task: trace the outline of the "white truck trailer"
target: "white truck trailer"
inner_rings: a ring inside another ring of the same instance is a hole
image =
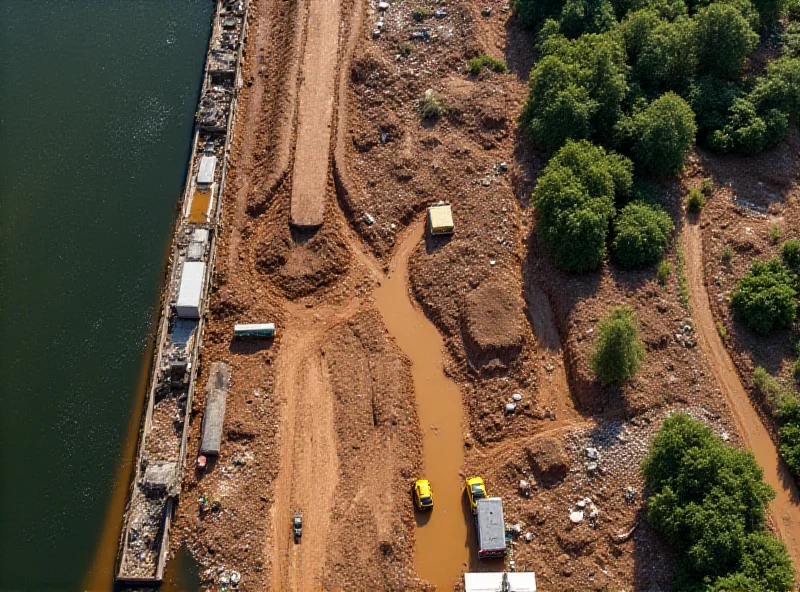
[[[501,497],[490,497],[477,500],[475,516],[479,559],[505,556],[506,550],[504,517]]]

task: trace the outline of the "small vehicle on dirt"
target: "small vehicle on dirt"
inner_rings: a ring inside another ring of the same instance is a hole
[[[293,529],[294,541],[296,545],[300,542],[302,535],[302,512],[298,512],[294,514],[292,523]]]
[[[430,482],[426,479],[418,479],[415,483],[413,491],[414,503],[418,510],[432,510],[434,505],[432,489],[431,490]]]
[[[484,482],[481,477],[466,478],[466,491],[471,510],[475,515],[477,507],[477,500],[486,498],[487,494]]]

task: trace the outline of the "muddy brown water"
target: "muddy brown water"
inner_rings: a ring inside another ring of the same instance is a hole
[[[469,562],[468,533],[468,521],[463,508],[463,481],[459,472],[464,461],[462,427],[463,413],[459,387],[443,373],[443,341],[436,328],[413,303],[408,284],[408,259],[424,233],[424,222],[419,222],[411,231],[398,250],[389,273],[375,293],[376,304],[388,330],[404,353],[412,362],[412,374],[423,438],[424,474],[418,476],[430,480],[434,495],[434,509],[429,513],[417,513],[415,567],[418,575],[436,585],[439,590],[452,590],[453,586]]]

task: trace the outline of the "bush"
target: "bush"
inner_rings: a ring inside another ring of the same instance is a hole
[[[761,395],[771,413],[778,414],[787,397],[792,394],[788,389],[772,376],[762,367],[759,366],[755,368],[753,375],[753,384],[756,392]]]
[[[714,132],[722,129],[728,121],[729,111],[735,99],[741,96],[743,92],[740,86],[737,82],[721,80],[708,75],[698,77],[691,83],[687,95],[687,99],[696,116],[696,121],[698,128],[698,143],[708,144],[711,136]]]
[[[541,26],[547,19],[552,18],[558,15],[563,5],[563,1],[559,0],[512,0],[512,8],[514,13],[522,26],[531,29],[535,29]]]
[[[615,307],[611,312],[609,316],[600,323],[597,341],[592,355],[591,362],[593,368],[602,385],[623,382],[633,377],[638,371],[640,365],[645,356],[645,349],[638,335],[638,330],[633,309],[629,307]]]
[[[782,235],[782,230],[780,226],[775,224],[770,227],[769,232],[770,239],[775,245],[779,242]]]
[[[706,202],[706,198],[704,194],[701,190],[697,189],[692,189],[688,194],[685,201],[686,207],[689,211],[695,212],[699,212],[704,207]]]
[[[713,193],[714,181],[712,177],[707,177],[702,180],[701,186],[701,191],[705,197],[710,197]]]
[[[760,333],[767,333],[775,329],[788,326],[796,314],[796,292],[792,275],[776,257],[766,262],[755,261],[746,275],[740,280],[737,288],[732,295],[731,302],[738,317],[754,330]]]
[[[668,539],[678,553],[676,588],[683,590],[729,591],[737,589],[767,592],[785,592],[793,587],[793,568],[785,546],[764,529],[766,504],[774,497],[774,492],[763,480],[763,472],[750,452],[741,451],[726,445],[706,425],[683,414],[675,414],[666,420],[654,439],[642,468],[646,483],[652,492],[648,502],[648,521]]]
[[[657,270],[657,276],[658,280],[662,285],[666,284],[669,277],[672,273],[672,266],[666,259],[662,259],[659,264]]]
[[[714,2],[696,14],[695,19],[697,23],[696,36],[698,67],[700,71],[721,79],[735,80],[741,76],[745,58],[757,46],[759,38],[737,8],[729,4],[721,2]]]
[[[427,120],[436,121],[443,115],[446,113],[446,109],[442,102],[436,98],[432,89],[426,90],[423,98],[419,106],[419,111],[422,118]]]
[[[569,141],[550,161],[538,181],[533,193],[533,201],[539,214],[538,229],[554,256],[556,266],[568,271],[581,272],[596,269],[602,262],[606,252],[606,239],[615,210],[614,204],[615,198],[629,196],[632,186],[632,166],[630,161],[584,141]]]
[[[789,269],[799,273],[800,269],[800,240],[795,239],[791,239],[784,242],[781,248],[781,256],[784,263]]]
[[[778,416],[782,424],[779,431],[780,439],[780,453],[792,473],[796,478],[800,476],[800,399],[798,399],[797,393],[793,392],[792,394],[784,397],[780,405],[778,412]]]
[[[796,359],[794,363],[792,369],[792,375],[794,379],[796,382],[800,382],[800,359]]]
[[[721,153],[734,151],[746,154],[757,154],[767,149],[775,147],[786,135],[789,125],[789,120],[786,114],[776,109],[772,109],[764,113],[759,112],[754,103],[747,98],[738,98],[733,101],[729,114],[729,120],[722,129],[712,133],[708,140],[709,147]]]
[[[470,74],[478,75],[483,68],[485,68],[497,73],[506,73],[508,70],[505,61],[493,57],[487,54],[483,54],[474,58],[473,58],[468,61],[467,69]]]
[[[661,207],[640,202],[631,202],[622,209],[614,223],[614,240],[612,244],[612,250],[615,258],[623,268],[637,268],[651,265],[660,259],[669,241],[674,226],[669,215]]]
[[[403,57],[408,57],[412,53],[413,49],[413,44],[406,42],[398,43],[397,48],[398,54]]]
[[[622,119],[617,128],[618,136],[623,146],[628,146],[635,163],[644,173],[655,176],[665,176],[678,172],[683,166],[687,155],[694,141],[696,129],[693,112],[687,103],[676,94],[668,92],[652,102],[649,106],[636,112],[632,117]]]

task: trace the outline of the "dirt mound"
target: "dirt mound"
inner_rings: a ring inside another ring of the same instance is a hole
[[[535,440],[524,448],[530,467],[539,483],[546,487],[552,487],[561,483],[567,476],[570,466],[570,459],[559,439],[546,437]]]
[[[521,298],[517,292],[509,288],[508,283],[494,282],[487,282],[470,292],[465,298],[461,321],[461,329],[470,363],[476,368],[497,367],[507,367],[521,352],[524,341],[524,327],[523,304]]]
[[[293,299],[305,296],[331,284],[347,271],[350,255],[346,245],[337,233],[323,230],[308,237],[300,237],[305,240],[294,241],[290,236],[275,237],[264,244],[257,254],[257,264],[260,270],[272,277],[276,284],[287,297]]]

